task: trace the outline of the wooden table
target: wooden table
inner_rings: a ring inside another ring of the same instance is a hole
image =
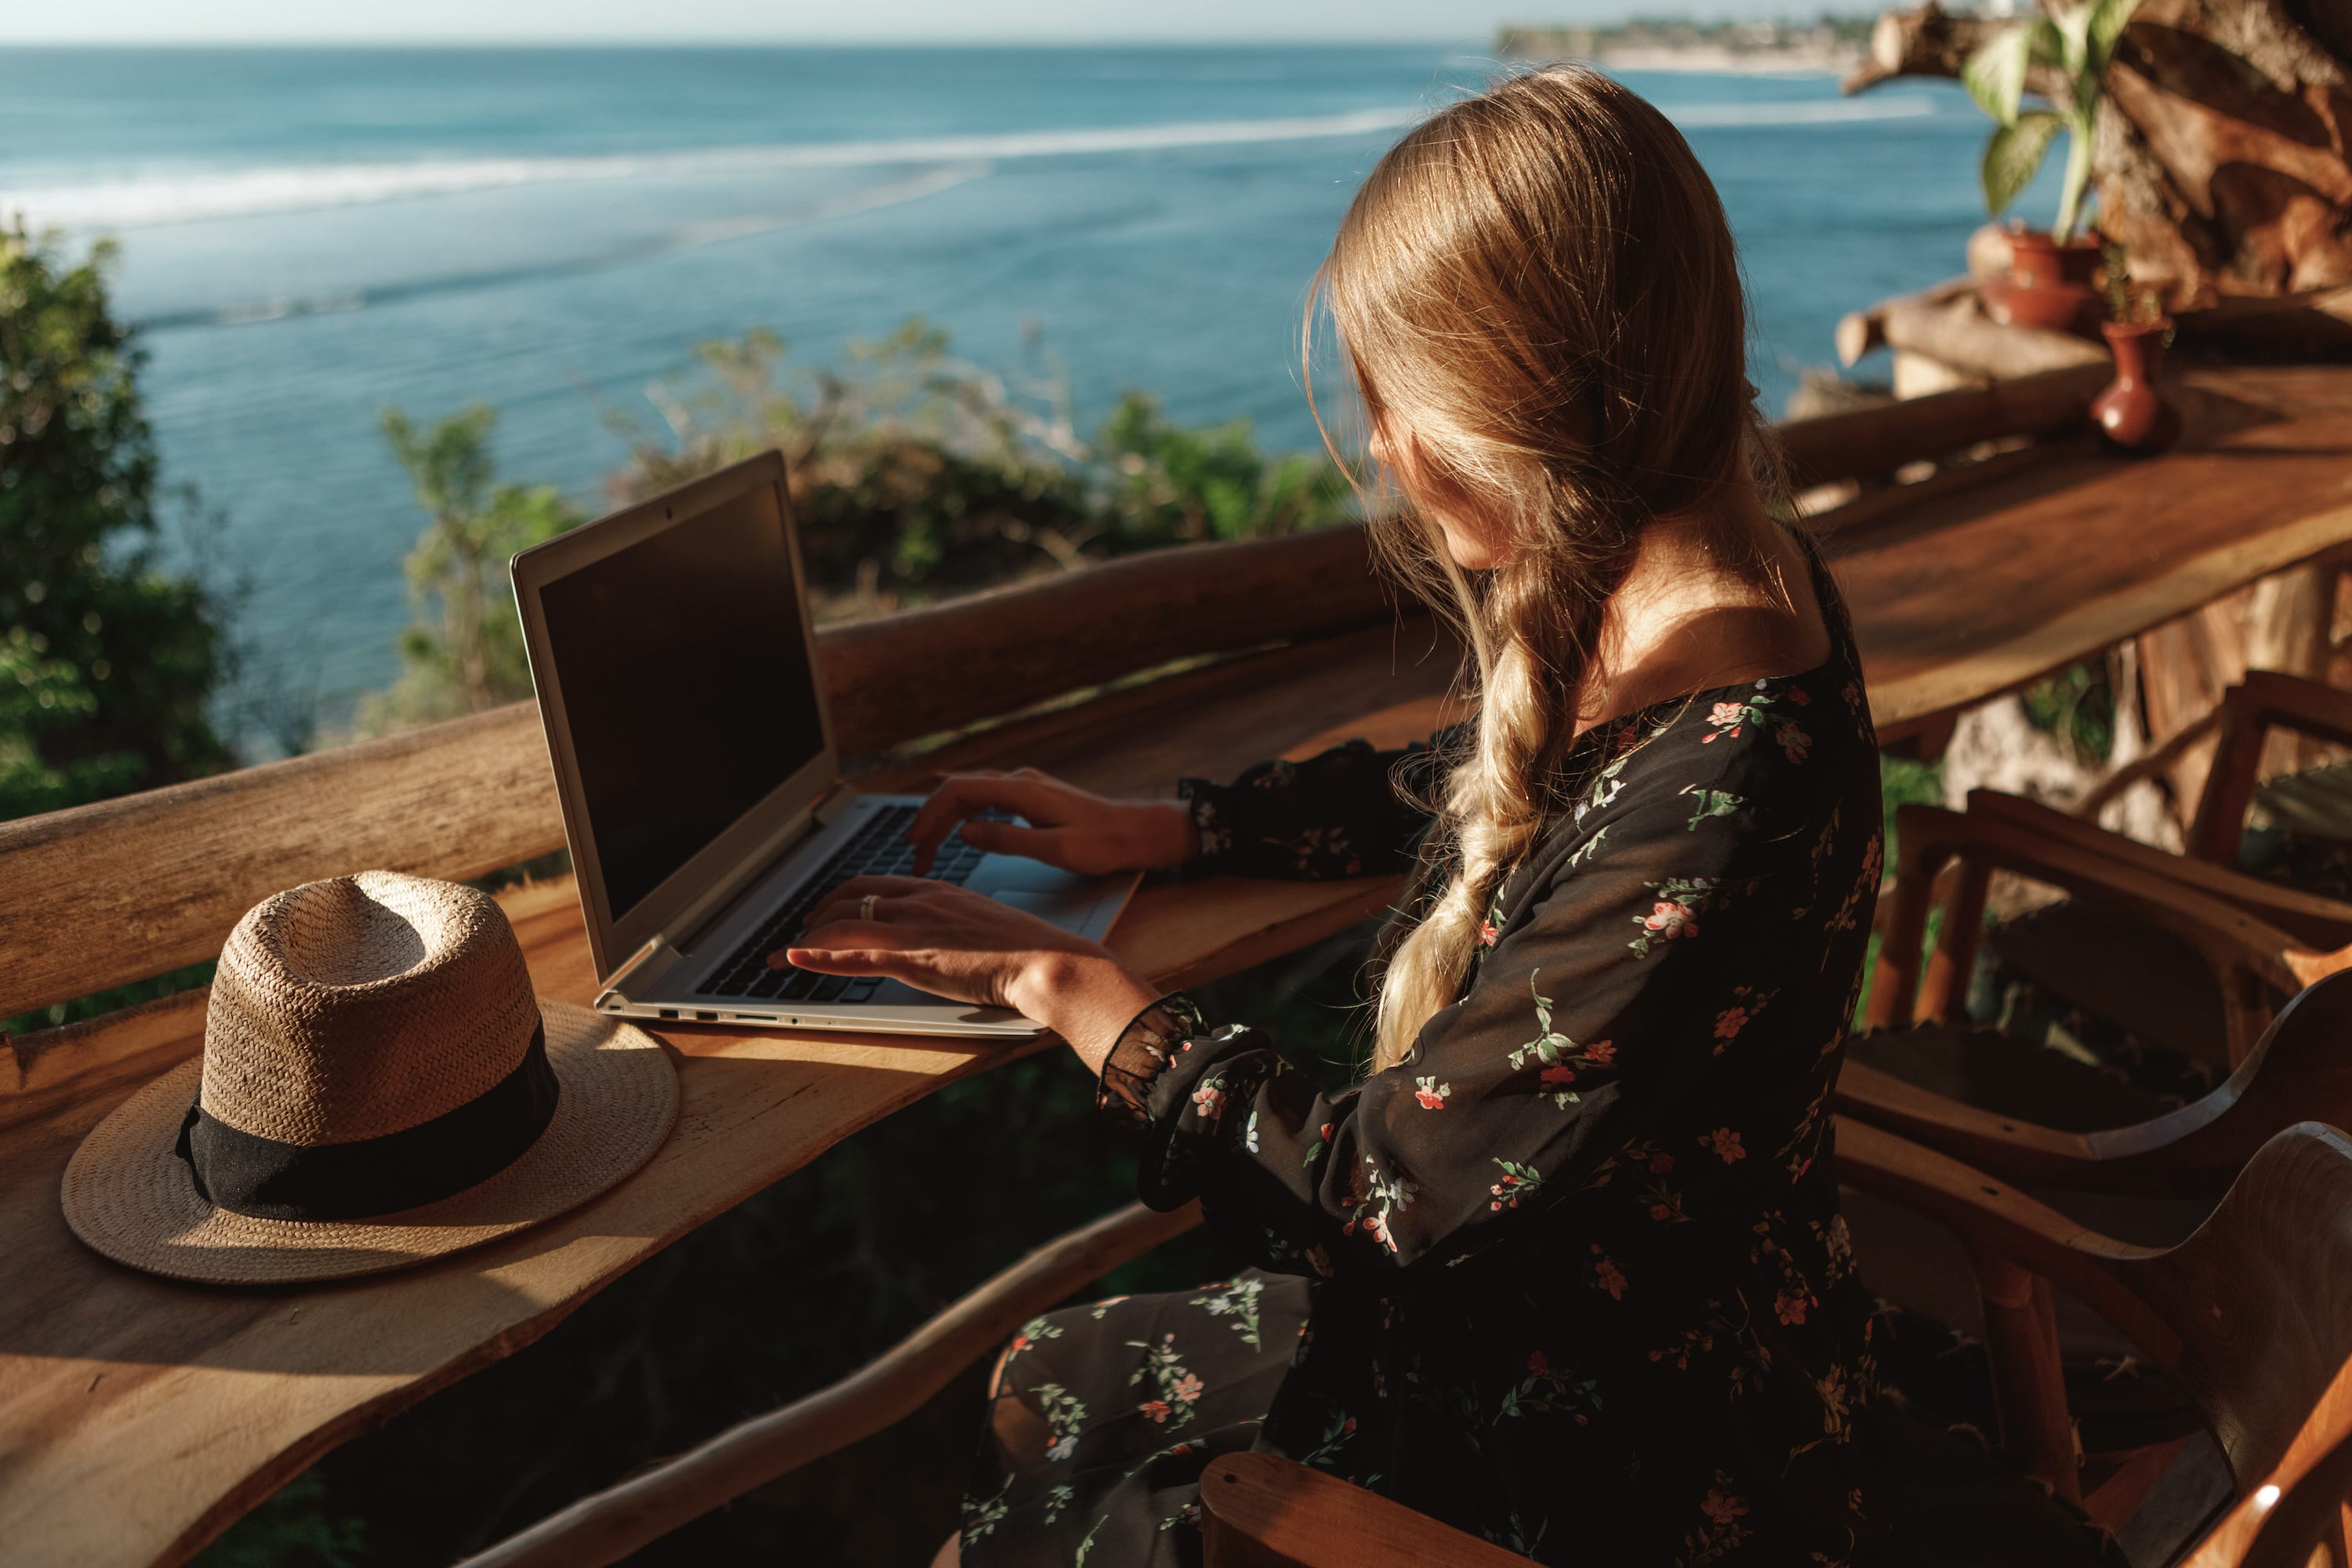
[[[16,1564],[176,1562],[338,1441],[541,1335],[599,1288],[694,1226],[808,1163],[845,1136],[1007,1053],[966,1043],[838,1035],[745,1035],[710,1026],[667,1029],[685,1094],[677,1134],[646,1170],[593,1204],[504,1242],[375,1281],[269,1292],[171,1284],[112,1266],[74,1243],[57,1211],[58,1175],[75,1143],[133,1087],[199,1048],[202,995],[175,998],[68,1033],[0,1084],[0,1560]],[[2352,374],[2330,369],[2200,372],[2190,384],[2202,447],[2136,464],[2063,443],[1878,494],[1818,520],[1855,616],[1882,732],[1892,737],[2113,644],[2261,575],[2352,542]],[[1107,791],[1157,791],[1182,771],[1226,774],[1257,758],[1362,731],[1389,743],[1430,729],[1452,669],[1451,653],[1417,620],[1227,661],[966,740],[875,784],[919,788],[933,765],[1035,763]],[[1231,971],[1344,928],[1386,906],[1393,883],[1255,884],[1221,880],[1145,889],[1112,943],[1161,982],[1181,984]],[[569,882],[522,889],[505,898],[543,993],[585,1003],[594,985]]]
[[[58,1172],[79,1138],[136,1083],[201,1047],[202,994],[190,994],[46,1053],[18,1084],[19,1121],[0,1105],[0,1563],[91,1565],[179,1560],[341,1439],[541,1336],[604,1285],[664,1246],[887,1114],[1019,1049],[912,1037],[736,1032],[715,1026],[664,1026],[659,1037],[677,1053],[683,1097],[677,1132],[646,1170],[601,1199],[512,1239],[373,1281],[299,1289],[232,1290],[173,1283],[119,1268],[84,1249],[65,1229],[57,1201]],[[1388,721],[1340,727],[1406,739],[1450,679],[1452,659],[1433,657],[1378,677],[1396,639],[1384,629],[1195,672],[1087,709],[1009,727],[935,759],[974,765],[1036,759],[1091,786],[1119,791],[1163,790],[1188,763],[1225,775],[1266,754],[1319,747],[1337,716],[1390,707]],[[1384,909],[1397,884],[1380,878],[1336,885],[1208,881],[1143,889],[1111,942],[1142,971],[1171,985],[1213,977],[1341,930]],[[504,897],[541,994],[585,1005],[596,988],[569,879]],[[930,767],[876,784],[920,786]]]
[[[2318,366],[2196,370],[2178,388],[2191,430],[2182,448],[2150,460],[2113,457],[2090,440],[2049,443],[1869,496],[1816,520],[1853,615],[1882,739],[1912,734],[1943,716],[2099,652],[2261,577],[2352,543],[2352,368]]]

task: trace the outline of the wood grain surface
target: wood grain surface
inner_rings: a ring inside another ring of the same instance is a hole
[[[959,1078],[1033,1049],[898,1037],[736,1032],[711,1026],[664,1027],[684,1090],[677,1131],[646,1169],[596,1202],[504,1243],[369,1282],[275,1292],[210,1289],[138,1275],[88,1252],[67,1231],[57,1204],[58,1172],[79,1138],[136,1084],[201,1047],[202,1001],[183,997],[38,1041],[0,1107],[0,1558],[14,1565],[176,1563],[335,1443],[537,1338],[622,1271],[865,1126]],[[1044,754],[1080,783],[1114,789],[1167,786],[1180,758],[1223,774],[1265,755],[1319,747],[1350,707],[1364,717],[1335,728],[1393,745],[1425,733],[1451,660],[1392,667],[1387,630],[1374,637],[1263,656],[1232,670],[1201,670],[1174,681],[1163,702],[1113,702],[1083,720],[1057,713],[965,743],[952,761],[995,766]],[[1339,884],[1255,882],[1223,879],[1143,889],[1112,935],[1112,946],[1163,984],[1204,980],[1318,939],[1385,909],[1401,884],[1378,877]],[[503,896],[541,994],[584,1005],[595,990],[573,887],[564,879]]]
[[[2181,448],[2154,459],[2113,457],[2091,442],[2059,443],[1874,495],[1817,519],[1853,612],[1883,739],[1915,731],[1936,715],[2013,688],[2256,579],[2352,542],[2352,369],[2305,366],[2194,371],[2177,388],[2192,434]]]

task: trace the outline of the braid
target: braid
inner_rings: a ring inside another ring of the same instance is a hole
[[[1381,553],[1457,629],[1469,650],[1465,674],[1479,712],[1475,735],[1449,766],[1413,901],[1385,931],[1373,1068],[1402,1063],[1430,1019],[1459,996],[1499,886],[1567,807],[1566,762],[1592,695],[1587,689],[1611,597],[1627,577],[1650,520],[1685,512],[1727,484],[1748,485],[1743,458],[1770,467],[1745,369],[1746,312],[1737,256],[1719,201],[1687,144],[1664,117],[1622,86],[1584,68],[1552,68],[1514,76],[1431,117],[1384,155],[1358,193],[1309,300],[1303,367],[1313,400],[1315,300],[1328,303],[1370,429],[1412,461],[1391,471],[1417,505],[1402,517],[1367,502]],[[1476,584],[1455,559],[1450,529],[1475,542],[1462,558],[1493,563]]]
[[[1478,675],[1479,713],[1472,749],[1450,773],[1444,805],[1423,851],[1423,886],[1444,878],[1444,890],[1410,928],[1398,922],[1381,978],[1372,1068],[1379,1071],[1404,1061],[1422,1026],[1459,994],[1500,883],[1564,809],[1562,765],[1575,737],[1579,695],[1591,661],[1607,601],[1632,564],[1639,528],[1622,513],[1532,530],[1536,542],[1495,573],[1468,623]]]

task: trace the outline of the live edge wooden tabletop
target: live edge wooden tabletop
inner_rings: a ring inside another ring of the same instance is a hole
[[[677,1132],[646,1169],[600,1200],[505,1242],[370,1282],[276,1291],[216,1289],[150,1279],[104,1261],[72,1239],[58,1210],[58,1174],[75,1143],[129,1089],[201,1044],[200,994],[149,1006],[136,1023],[93,1031],[89,1053],[54,1047],[17,1098],[46,1102],[0,1137],[0,1563],[93,1565],[179,1561],[341,1438],[541,1335],[603,1285],[668,1242],[801,1166],[853,1131],[1020,1047],[870,1035],[752,1033],[664,1026],[684,1090]],[[1174,678],[1068,716],[1048,715],[929,758],[919,777],[876,778],[883,787],[927,783],[933,765],[1038,763],[1106,790],[1161,791],[1182,771],[1230,772],[1259,758],[1366,732],[1393,743],[1427,731],[1453,662],[1382,629]],[[1170,984],[1210,978],[1377,914],[1397,892],[1391,878],[1336,884],[1280,884],[1217,879],[1142,889],[1118,926],[1111,943],[1144,972]],[[584,1005],[595,987],[574,892],[569,879],[510,892],[505,900],[541,994]]]
[[[73,1242],[57,1210],[58,1174],[76,1142],[132,1088],[199,1047],[201,994],[116,1016],[24,1062],[0,1097],[0,1559],[9,1563],[132,1564],[178,1561],[337,1441],[541,1335],[600,1287],[663,1246],[892,1110],[1012,1053],[1003,1047],[885,1037],[665,1029],[686,1092],[677,1134],[646,1170],[599,1201],[503,1243],[370,1282],[276,1291],[212,1289],[152,1279],[106,1263]],[[1853,612],[1882,733],[1892,738],[2180,614],[2247,581],[2352,542],[2352,371],[2301,368],[2196,372],[2182,380],[2192,440],[2167,457],[2129,462],[2082,443],[2049,445],[1873,495],[1815,521]],[[919,789],[935,766],[1036,764],[1107,791],[1159,791],[1181,772],[1218,773],[1359,732],[1390,744],[1429,731],[1453,660],[1420,621],[1229,661],[982,734],[872,784]],[[1376,914],[1396,894],[1395,883],[1255,884],[1223,879],[1145,889],[1114,933],[1113,944],[1150,974],[1172,984],[1227,973]],[[543,994],[585,1003],[594,987],[572,890],[568,881],[520,889],[505,899]]]
[[[1816,520],[1853,615],[1882,739],[1892,739],[2150,628],[2259,577],[2344,547],[2352,538],[2352,366],[2196,369],[2174,386],[2189,426],[2182,447],[2152,459],[2115,457],[2089,439],[2050,443],[1873,494]]]

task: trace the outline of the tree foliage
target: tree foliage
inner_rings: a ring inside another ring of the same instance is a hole
[[[879,608],[1153,545],[1280,533],[1334,522],[1347,516],[1351,495],[1339,471],[1318,458],[1268,458],[1257,450],[1246,420],[1199,430],[1171,424],[1150,396],[1128,394],[1091,443],[1073,429],[1066,384],[1058,375],[1019,382],[952,356],[948,334],[914,319],[880,342],[853,344],[842,365],[805,369],[789,365],[784,343],[770,332],[698,346],[698,371],[651,391],[668,427],[657,433],[611,409],[606,419],[630,445],[633,458],[610,486],[616,500],[640,499],[771,447],[785,454],[804,556],[814,583],[854,610]]]
[[[40,812],[216,771],[233,761],[208,716],[209,702],[227,673],[228,651],[217,625],[217,597],[194,577],[171,575],[158,563],[159,514],[171,496],[160,489],[155,446],[142,410],[137,379],[144,358],[131,330],[113,319],[104,275],[113,251],[102,243],[77,265],[19,226],[0,225],[0,819]]]
[[[430,521],[404,561],[409,589],[422,614],[400,637],[403,673],[388,692],[362,700],[358,728],[375,733],[478,711],[531,695],[529,668],[506,565],[511,554],[576,525],[582,516],[553,488],[499,482],[490,444],[497,416],[486,405],[477,405],[422,429],[397,408],[382,416],[385,437]]]

